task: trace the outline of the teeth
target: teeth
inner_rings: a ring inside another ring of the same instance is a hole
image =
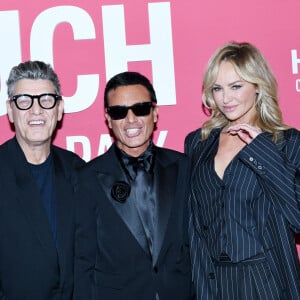
[[[33,120],[35,121],[30,121],[29,124],[32,125],[37,125],[44,124],[44,121],[40,120]]]
[[[133,129],[127,129],[126,132],[128,134],[135,134],[140,130],[136,128],[131,128]]]

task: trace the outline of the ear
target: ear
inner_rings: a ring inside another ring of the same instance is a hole
[[[108,113],[105,113],[105,117],[109,128],[112,129],[111,118]]]
[[[11,123],[14,123],[13,114],[12,108],[12,104],[10,100],[7,100],[6,103],[7,112],[9,120]]]
[[[156,105],[153,109],[153,120],[155,124],[158,120],[158,108]]]
[[[64,100],[63,99],[61,100],[58,101],[58,106],[57,110],[58,108],[58,113],[57,120],[60,121],[61,121],[62,117],[63,117],[64,109]]]

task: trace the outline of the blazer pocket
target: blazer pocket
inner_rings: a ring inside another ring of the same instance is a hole
[[[95,271],[95,285],[101,287],[106,287],[118,290],[121,290],[125,285],[125,277],[119,274],[104,273],[104,272]]]

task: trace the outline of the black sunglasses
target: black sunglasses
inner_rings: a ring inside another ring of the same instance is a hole
[[[151,102],[140,102],[142,103],[137,103],[131,106],[122,106],[118,105],[114,106],[108,106],[106,110],[111,119],[116,120],[124,119],[127,115],[129,109],[131,109],[134,114],[139,117],[142,116],[146,116],[150,114],[151,108],[155,106],[155,103]]]

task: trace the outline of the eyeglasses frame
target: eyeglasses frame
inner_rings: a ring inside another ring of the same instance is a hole
[[[16,107],[20,110],[28,110],[33,106],[34,100],[35,99],[39,100],[38,101],[39,106],[44,109],[53,109],[56,105],[57,101],[62,100],[62,96],[57,94],[51,93],[45,93],[38,95],[22,94],[18,94],[13,96],[9,99],[10,101],[15,103]],[[31,104],[28,108],[20,108],[17,103],[17,99],[22,96],[26,96],[32,99]],[[43,107],[40,102],[41,97],[43,97],[44,96],[50,96],[54,97],[55,100],[53,106],[49,107]]]

